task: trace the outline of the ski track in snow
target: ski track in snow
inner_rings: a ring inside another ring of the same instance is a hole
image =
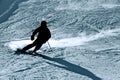
[[[102,4],[101,6],[105,8],[110,8],[119,7],[120,5],[114,4]]]
[[[120,29],[112,29],[114,30],[101,31],[100,33],[93,35],[86,36],[84,35],[80,37],[66,38],[58,40],[51,39],[48,41],[51,47],[61,47],[59,48],[66,47],[71,47],[75,46],[84,45],[88,42],[102,38],[108,37],[111,36],[116,36],[120,33]],[[28,40],[20,40],[16,41],[12,41],[5,43],[5,46],[7,46],[11,48],[12,50],[16,50],[18,48],[22,48],[27,45],[33,42],[34,41]]]

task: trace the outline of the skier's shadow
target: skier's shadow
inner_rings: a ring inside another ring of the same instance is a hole
[[[34,54],[26,53],[22,53],[24,54],[35,56],[42,57],[43,59],[50,60],[48,61],[47,62],[47,63],[56,67],[62,68],[69,71],[82,75],[86,76],[94,80],[102,80],[102,79],[98,77],[94,74],[88,70],[82,67],[69,62],[60,58],[52,58],[48,56],[41,54]],[[54,63],[51,63],[54,62],[55,62],[60,64],[62,64],[60,65]],[[17,52],[14,53],[17,54],[22,54],[18,52]],[[53,62],[49,62],[51,61],[52,61]],[[60,66],[62,65],[63,65],[64,66]]]
[[[57,65],[57,64],[51,62],[47,62],[48,64],[59,67],[60,68],[62,68],[69,71],[82,75],[86,76],[94,80],[102,80],[102,79],[98,77],[94,74],[88,70],[82,67],[69,62],[60,58],[53,58],[43,55],[38,55],[45,59],[51,61],[56,62],[60,64],[61,64],[61,65]],[[62,65],[63,65],[64,66],[60,66]]]

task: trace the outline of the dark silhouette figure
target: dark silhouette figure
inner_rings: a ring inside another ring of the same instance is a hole
[[[47,42],[46,41],[50,40],[48,39],[51,38],[51,34],[49,29],[47,27],[47,22],[46,21],[42,21],[40,27],[37,28],[37,30],[36,28],[32,34],[31,39],[32,40],[34,40],[34,36],[38,33],[37,39],[31,44],[28,45],[23,48],[22,51],[24,52],[29,49],[35,46],[35,48],[33,52],[36,53],[37,50],[40,49],[43,44]]]

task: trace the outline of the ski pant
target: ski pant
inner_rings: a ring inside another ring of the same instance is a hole
[[[35,48],[33,52],[35,52],[41,48],[41,47],[45,42],[39,39],[36,39],[33,43],[28,45],[23,48],[23,51],[25,51],[35,46]]]

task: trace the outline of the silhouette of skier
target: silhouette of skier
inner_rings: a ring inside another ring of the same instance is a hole
[[[49,29],[47,27],[47,22],[46,21],[42,21],[40,27],[37,28],[37,30],[36,28],[32,34],[31,39],[32,40],[34,40],[34,36],[38,33],[37,39],[31,44],[28,45],[23,48],[22,51],[24,52],[29,49],[35,46],[35,50],[34,48],[33,53],[37,53],[35,52],[40,49],[42,45],[48,41],[51,37],[51,33]]]

